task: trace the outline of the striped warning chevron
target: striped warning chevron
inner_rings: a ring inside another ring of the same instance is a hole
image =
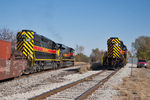
[[[34,32],[26,31],[21,31],[23,32],[18,32],[17,35],[17,50],[22,52],[30,61],[33,60],[33,48],[34,40],[33,42],[34,36]]]
[[[116,38],[115,39],[111,38],[110,40],[109,38],[107,42],[108,46],[108,57],[115,58],[120,58],[120,49],[121,51],[120,43],[120,39]]]

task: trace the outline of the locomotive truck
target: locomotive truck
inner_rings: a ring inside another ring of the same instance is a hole
[[[23,74],[28,74],[41,71],[43,70],[60,68],[61,67],[74,65],[74,49],[72,48],[59,43],[57,43],[43,36],[38,34],[35,32],[31,30],[23,30],[19,32],[18,32],[16,37],[17,39],[17,41],[16,46],[17,44],[16,50],[11,50],[11,42],[0,40],[0,54],[1,52],[0,61],[0,80],[4,80],[10,78],[17,77]]]
[[[126,65],[127,61],[127,48],[121,40],[117,37],[110,37],[112,38],[108,39],[107,44],[107,52],[104,54],[103,59],[103,65],[107,67],[109,69],[115,69],[120,67],[124,67],[122,66]]]

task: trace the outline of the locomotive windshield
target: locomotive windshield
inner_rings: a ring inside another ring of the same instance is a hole
[[[128,50],[127,49],[125,45],[124,45],[122,49],[124,51]]]

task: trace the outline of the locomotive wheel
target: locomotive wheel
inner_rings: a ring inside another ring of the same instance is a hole
[[[57,69],[57,64],[55,63],[53,63],[53,69]]]
[[[31,69],[33,70],[30,70],[29,74],[30,72],[30,74],[34,73],[34,69]]]
[[[74,62],[72,62],[72,66],[74,66]]]
[[[22,71],[18,74],[19,75],[14,78],[17,78],[23,75],[23,71]]]
[[[36,72],[40,72],[41,71],[40,67],[37,67],[36,70]]]
[[[59,64],[59,68],[62,68],[63,66],[63,64]]]
[[[25,69],[24,74],[28,75],[26,74],[30,74],[30,72],[26,70]]]
[[[21,72],[20,73],[18,77],[23,75],[23,71]]]

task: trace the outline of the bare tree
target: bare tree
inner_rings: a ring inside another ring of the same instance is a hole
[[[132,54],[128,49],[127,53],[128,57],[132,57]]]
[[[7,28],[2,28],[4,29],[0,29],[0,40],[4,40],[9,41],[11,42],[11,46],[12,52],[15,50],[16,44],[16,37],[14,33]]]
[[[84,49],[84,47],[82,46],[76,45],[75,52],[76,50],[75,61],[80,62],[88,62],[89,61],[89,57],[87,56],[83,53]]]
[[[103,60],[103,56],[105,51],[101,50],[100,51],[97,47],[96,49],[92,49],[92,54],[91,52],[90,57],[91,63],[100,62],[101,64]]]
[[[84,49],[84,47],[82,46],[76,45],[76,46],[75,50],[77,54],[79,54],[83,53]]]
[[[2,28],[4,29],[0,29],[0,39],[2,40],[11,41],[15,40],[15,36],[13,32],[6,28]]]

